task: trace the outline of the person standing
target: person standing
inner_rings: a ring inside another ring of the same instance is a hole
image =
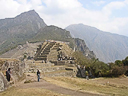
[[[85,71],[86,79],[89,80],[89,76],[88,71]]]
[[[40,81],[40,72],[41,71],[37,70],[37,74],[38,82]]]
[[[6,78],[8,82],[10,82],[11,74],[11,68],[7,68],[9,69],[6,71]]]

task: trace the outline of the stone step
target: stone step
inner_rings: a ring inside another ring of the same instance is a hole
[[[35,63],[36,66],[47,67],[51,67],[55,65],[51,63],[50,63]]]
[[[49,52],[45,51],[44,50],[43,54],[49,54]]]
[[[45,50],[50,50],[51,47],[47,46],[44,50],[47,51]]]
[[[47,60],[47,58],[45,57],[39,57],[35,60]]]
[[[54,63],[56,65],[65,65],[65,61],[51,61],[51,63]]]
[[[50,50],[45,50],[45,52],[50,52]]]
[[[39,56],[37,57],[47,57],[47,55],[43,54]]]

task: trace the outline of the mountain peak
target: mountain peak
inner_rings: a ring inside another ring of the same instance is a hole
[[[35,10],[31,10],[27,11],[20,14],[27,14],[31,15],[38,14]]]
[[[32,17],[39,17],[40,18],[38,14],[35,10],[29,10],[31,11],[24,12],[17,16],[16,17],[16,18],[27,17],[25,16],[29,17],[27,16]]]
[[[15,20],[20,23],[27,22],[34,22],[38,23],[39,24],[37,25],[42,24],[43,27],[46,26],[45,22],[43,20],[38,14],[35,10],[29,10],[31,11],[24,12],[14,18],[14,20]]]

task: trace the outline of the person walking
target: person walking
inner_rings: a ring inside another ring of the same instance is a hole
[[[40,72],[41,71],[37,70],[37,74],[38,82],[40,81]]]

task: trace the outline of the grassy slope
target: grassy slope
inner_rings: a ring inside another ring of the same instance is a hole
[[[1,93],[0,92],[0,96],[69,96],[67,95],[59,94],[45,89],[41,88],[32,88],[22,89],[18,89],[14,87],[12,88],[11,88]]]
[[[56,77],[52,78],[46,78],[44,79],[52,83],[56,84],[60,86],[62,86],[66,88],[70,88],[70,89],[82,91],[87,92],[102,94],[105,94],[113,96],[113,95],[116,96],[114,95],[119,96],[127,96],[128,94],[128,84],[127,82],[128,78],[121,78],[123,79],[117,78],[102,78],[89,80],[78,78],[62,77]]]

